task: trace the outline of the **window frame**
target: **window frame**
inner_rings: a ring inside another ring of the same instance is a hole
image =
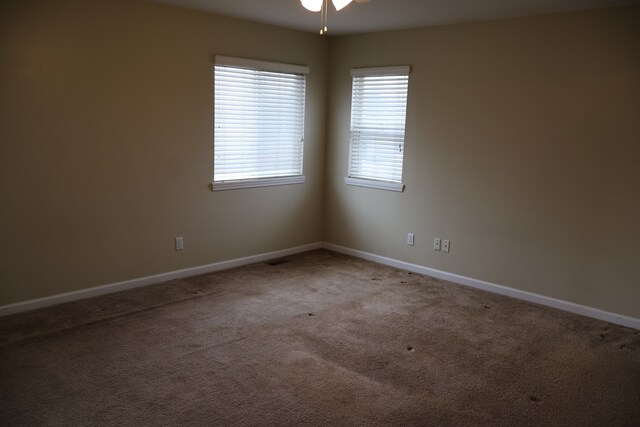
[[[404,165],[406,134],[406,114],[407,112],[410,66],[394,66],[392,67],[384,67],[356,68],[351,70],[352,85],[351,92],[351,104],[350,121],[349,140],[348,163],[347,175],[345,178],[345,184],[350,185],[392,191],[403,192],[405,187],[402,181],[402,177],[404,173]],[[353,170],[352,167],[354,159],[354,121],[355,91],[356,87],[355,82],[355,78],[366,77],[373,77],[375,76],[406,76],[406,96],[404,100],[404,127],[402,131],[402,153],[400,181],[385,180],[352,174]]]
[[[298,65],[227,56],[216,55],[214,61],[214,112],[213,123],[214,127],[212,173],[211,187],[212,191],[259,187],[295,184],[305,183],[304,168],[304,137],[306,114],[306,90],[309,67]],[[217,110],[216,67],[224,67],[230,69],[236,68],[244,70],[288,74],[303,75],[301,112],[297,111],[296,114],[302,114],[300,134],[300,173],[295,175],[288,175],[257,177],[249,177],[237,179],[220,180],[216,181],[216,139],[217,123],[216,118]]]

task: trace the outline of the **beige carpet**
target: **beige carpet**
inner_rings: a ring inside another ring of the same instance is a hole
[[[264,263],[0,318],[0,426],[173,425],[487,425],[640,426],[640,336],[638,331],[491,294],[326,251],[316,251],[289,257],[287,263]]]

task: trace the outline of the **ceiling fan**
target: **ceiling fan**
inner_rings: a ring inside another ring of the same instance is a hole
[[[300,0],[302,5],[308,10],[315,12],[321,12],[321,26],[320,33],[321,35],[327,32],[328,8],[328,0]],[[348,5],[353,1],[357,3],[366,3],[371,0],[331,0],[336,10],[339,11]]]

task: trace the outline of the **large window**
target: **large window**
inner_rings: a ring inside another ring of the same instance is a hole
[[[352,98],[349,161],[348,176],[345,181],[350,184],[399,191],[403,191],[402,177],[405,137],[405,122],[408,88],[409,66],[357,69],[352,70]]]
[[[303,149],[305,92],[307,67],[237,58],[216,56],[214,75],[215,84],[214,93],[215,104],[214,125],[214,168],[213,190],[221,190],[235,188],[288,184],[304,182],[303,169]]]

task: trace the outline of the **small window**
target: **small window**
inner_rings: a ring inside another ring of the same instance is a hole
[[[348,176],[345,180],[347,184],[399,191],[403,191],[402,176],[405,139],[405,124],[408,88],[409,66],[357,69],[352,70],[352,101]]]
[[[214,169],[213,190],[299,183],[304,182],[303,169],[303,148],[306,76],[309,68],[300,66],[220,56],[216,56],[214,75]]]

